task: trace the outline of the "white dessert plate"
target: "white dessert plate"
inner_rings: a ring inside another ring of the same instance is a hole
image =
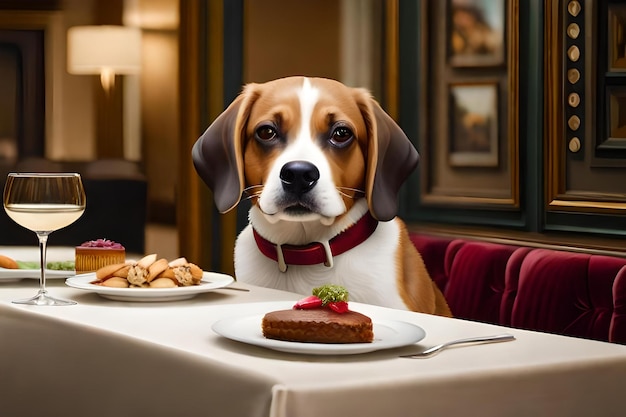
[[[263,336],[261,328],[262,315],[253,315],[255,316],[237,317],[223,319],[213,324],[212,329],[218,334],[229,339],[278,351],[292,353],[318,355],[346,355],[359,354],[411,345],[425,338],[425,332],[421,327],[401,321],[381,320],[373,320],[374,339],[372,343],[329,344],[292,342],[268,339]]]
[[[150,302],[175,301],[189,299],[201,293],[208,292],[228,286],[234,281],[234,277],[224,274],[204,271],[202,281],[198,285],[170,288],[114,288],[91,284],[96,280],[95,273],[82,274],[70,277],[64,282],[71,287],[96,293],[101,296],[108,299],[118,301]]]
[[[30,279],[40,279],[40,269],[14,269],[0,268],[0,282],[9,281],[14,281],[27,278]],[[75,271],[61,270],[54,270],[46,269],[46,279],[55,279],[66,278],[75,275]]]

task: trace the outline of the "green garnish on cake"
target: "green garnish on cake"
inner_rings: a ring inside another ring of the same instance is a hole
[[[322,300],[322,305],[324,306],[331,302],[348,301],[348,291],[343,287],[339,285],[331,284],[327,284],[320,287],[314,288],[311,293],[316,296]]]

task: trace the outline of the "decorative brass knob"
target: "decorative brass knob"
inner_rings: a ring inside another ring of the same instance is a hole
[[[574,131],[578,130],[578,129],[580,126],[580,119],[579,117],[574,115],[569,118],[568,123],[569,128]]]
[[[576,46],[572,46],[568,49],[567,53],[569,58],[572,62],[577,62],[580,57],[580,51],[578,47]]]
[[[577,153],[581,148],[581,143],[578,137],[573,137],[569,142],[568,146],[570,151],[574,153]]]
[[[574,0],[568,4],[568,12],[574,17],[575,17],[579,14],[582,9],[582,7],[578,1]]]
[[[567,28],[567,32],[568,36],[572,39],[577,39],[580,33],[580,27],[575,23],[571,23]]]
[[[574,84],[579,81],[580,77],[580,72],[576,69],[571,69],[567,71],[567,75],[568,79],[571,84]]]
[[[572,107],[578,107],[578,106],[580,103],[580,96],[576,93],[570,93],[568,97],[568,104]]]

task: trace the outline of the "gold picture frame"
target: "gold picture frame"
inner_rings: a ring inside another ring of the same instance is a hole
[[[622,72],[626,71],[626,4],[612,4],[608,6],[609,20],[609,60],[608,64],[610,71],[618,72]]]
[[[499,134],[498,85],[495,81],[485,83],[463,83],[451,84],[449,95],[449,116],[450,120],[449,129],[450,146],[449,161],[450,165],[457,167],[498,167],[498,155],[499,149],[498,142]]]

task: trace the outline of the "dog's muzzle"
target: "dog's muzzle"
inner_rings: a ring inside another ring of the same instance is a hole
[[[280,178],[282,185],[284,191],[293,195],[299,197],[313,189],[318,181],[320,177],[319,171],[315,165],[306,161],[291,161],[282,166],[280,173]]]

